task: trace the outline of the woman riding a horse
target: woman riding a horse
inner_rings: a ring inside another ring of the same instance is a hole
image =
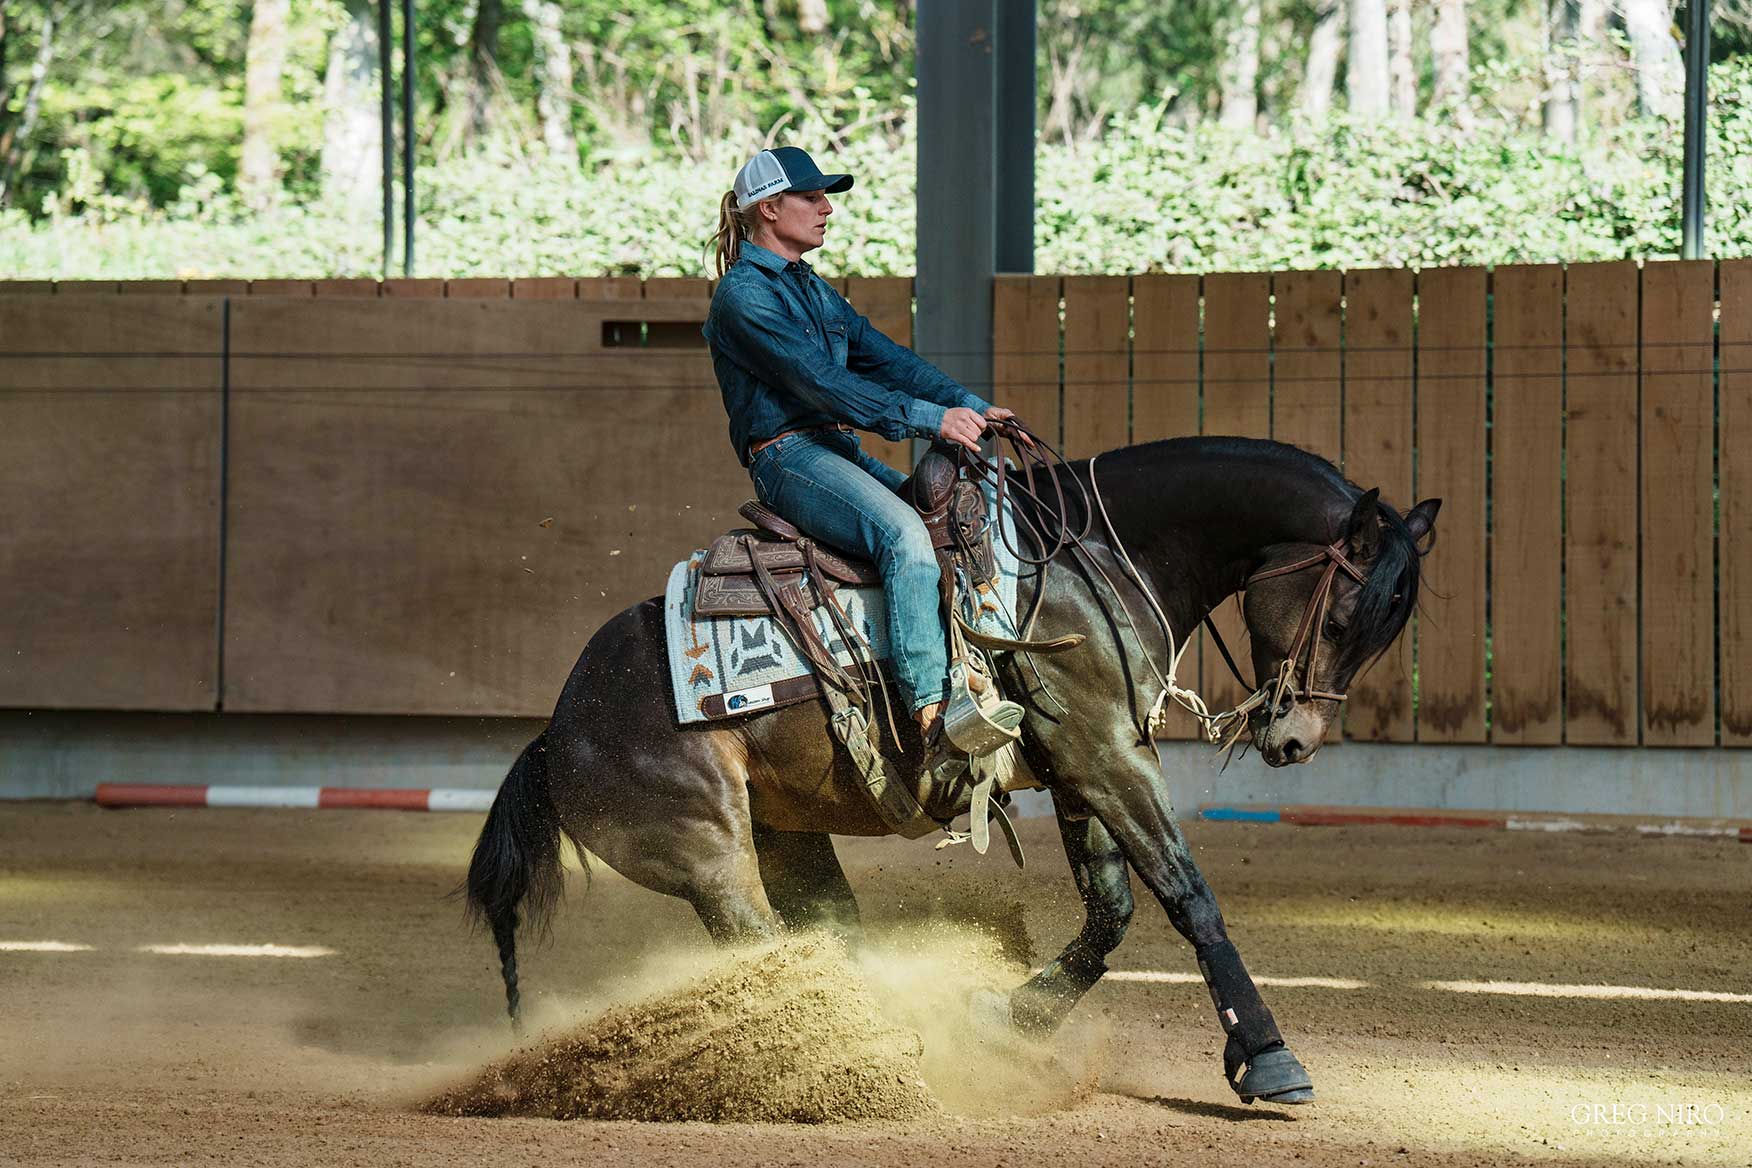
[[[729,420],[731,441],[761,501],[816,540],[873,560],[882,574],[896,681],[926,743],[925,774],[955,753],[941,730],[948,669],[946,634],[939,598],[939,568],[926,527],[914,508],[895,493],[907,476],[863,451],[854,430],[872,431],[888,439],[940,438],[975,451],[987,421],[1010,420],[1013,411],[989,404],[923,359],[879,332],[800,257],[823,244],[827,219],[834,211],[828,195],[852,188],[851,174],[822,174],[805,150],[786,146],[758,152],[742,167],[721,203],[716,243],[718,283],[704,328]]]

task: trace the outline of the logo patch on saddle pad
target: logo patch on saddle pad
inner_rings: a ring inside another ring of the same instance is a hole
[[[814,698],[818,692],[813,668],[773,616],[693,619],[694,595],[706,550],[701,549],[673,567],[664,594],[666,647],[675,706],[680,724],[736,717]],[[982,608],[977,627],[992,635],[1013,637],[1019,561],[993,530],[993,546],[998,573],[997,588],[980,593]],[[879,660],[886,661],[890,652],[884,595],[880,588],[841,586],[837,593],[853,626],[871,646]],[[852,667],[856,660],[826,613],[819,610],[812,614],[818,634],[840,664]],[[1013,526],[1005,526],[1012,542],[1020,537]],[[992,507],[993,488],[986,484],[988,510]]]

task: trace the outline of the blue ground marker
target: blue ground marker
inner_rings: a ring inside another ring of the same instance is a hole
[[[1281,822],[1281,811],[1274,809],[1253,809],[1226,807],[1205,807],[1199,813],[1201,819],[1211,821],[1274,823]]]

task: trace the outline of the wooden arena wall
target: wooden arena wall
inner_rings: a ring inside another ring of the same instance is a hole
[[[583,642],[613,613],[660,590],[669,565],[727,524],[750,488],[732,456],[700,325],[710,298],[708,281],[612,279],[0,283],[0,595],[0,707],[545,716]],[[1419,614],[1403,643],[1354,688],[1345,734],[1393,742],[1733,746],[1752,743],[1752,548],[1733,539],[1752,507],[1752,261],[1182,276],[1003,276],[995,285],[994,395],[1079,457],[1130,442],[1194,433],[1270,435],[1323,454],[1403,508],[1428,495],[1445,500]],[[852,279],[838,285],[885,333],[911,340],[910,279]],[[1195,646],[1183,666],[1213,702],[1236,696],[1217,655]],[[1220,619],[1239,656],[1246,648],[1233,611]],[[882,457],[904,466],[903,447],[867,439]]]

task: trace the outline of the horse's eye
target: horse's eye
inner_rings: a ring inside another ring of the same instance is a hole
[[[1335,619],[1329,619],[1325,626],[1325,634],[1328,639],[1334,641],[1342,640],[1345,632],[1345,626]]]

